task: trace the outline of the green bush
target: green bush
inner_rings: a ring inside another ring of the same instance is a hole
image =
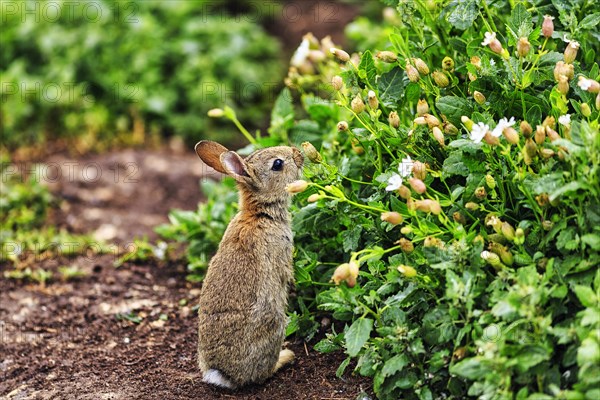
[[[274,107],[269,138],[255,140],[255,147],[289,139],[296,144],[311,137],[324,161],[308,164],[304,172],[310,188],[295,197],[292,213],[295,236],[296,289],[288,332],[311,338],[318,328],[317,317],[327,314],[335,319],[330,333],[314,347],[323,352],[342,349],[349,355],[337,372],[342,375],[353,357],[357,359],[356,372],[373,378],[375,394],[382,399],[480,398],[485,399],[596,399],[600,394],[600,148],[599,120],[600,108],[597,27],[600,22],[600,7],[591,3],[525,5],[466,0],[444,3],[444,8],[433,2],[399,2],[404,18],[393,17],[388,9],[384,25],[371,29],[366,19],[349,28],[359,46],[364,46],[362,54],[334,60],[331,55],[307,68],[292,69],[286,82],[301,99],[296,109],[289,104],[290,92],[284,91]],[[543,24],[545,13],[555,17],[553,35]],[[210,257],[211,249],[205,243],[194,256]],[[225,214],[211,216],[223,224],[234,210],[230,206]],[[193,226],[203,226],[206,210]],[[218,198],[209,195],[208,205]]]
[[[145,132],[168,135],[177,134],[189,139],[215,136],[220,129],[220,140],[228,139],[227,129],[204,117],[209,109],[225,103],[235,106],[242,121],[254,127],[261,126],[265,119],[269,100],[282,74],[278,43],[248,18],[230,18],[216,3],[208,1],[147,2],[143,1],[122,2],[109,0],[75,3],[64,0],[50,3],[18,1],[3,5],[1,45],[3,50],[0,60],[3,145],[13,148],[19,145],[44,143],[47,138],[80,138],[81,146],[91,147],[106,146],[118,135],[131,142],[142,142]]]

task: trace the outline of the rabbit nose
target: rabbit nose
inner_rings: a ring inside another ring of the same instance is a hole
[[[293,155],[292,155],[294,162],[298,168],[301,168],[302,167],[304,162],[304,158],[302,154],[298,149],[294,148],[292,148]]]

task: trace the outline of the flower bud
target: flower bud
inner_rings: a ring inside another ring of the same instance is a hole
[[[474,123],[469,117],[465,116],[461,116],[461,121],[467,130],[470,131],[472,130]]]
[[[453,59],[450,57],[447,56],[443,59],[442,64],[442,69],[445,71],[452,72],[454,69],[455,64]]]
[[[556,119],[552,116],[547,116],[542,123],[543,126],[545,127],[549,127],[553,129],[555,129],[556,125]]]
[[[422,59],[418,58],[412,58],[411,60],[414,65],[419,73],[419,74],[423,75],[427,75],[430,71],[428,66]]]
[[[434,126],[432,129],[432,133],[437,142],[439,143],[441,147],[444,147],[445,145],[445,139],[443,133],[439,127],[438,126]]]
[[[379,102],[376,95],[374,91],[370,90],[367,95],[367,98],[369,106],[372,110],[376,110],[378,108],[379,104]]]
[[[554,225],[555,224],[551,221],[549,220],[546,220],[542,221],[542,228],[546,231],[548,231],[552,229]]]
[[[470,72],[467,73],[467,74],[469,81],[473,82],[474,81],[477,79],[477,75],[474,74]]]
[[[589,79],[582,76],[579,76],[577,85],[583,90],[587,91],[591,93],[599,93],[600,91],[600,83],[592,79]]]
[[[424,99],[419,99],[417,105],[417,114],[418,116],[422,116],[427,113],[429,112],[429,107],[427,101]]]
[[[208,111],[207,115],[212,118],[220,118],[224,116],[224,110],[223,110],[219,108],[215,108]]]
[[[514,258],[512,254],[508,249],[507,247],[502,245],[498,243],[490,243],[489,249],[495,254],[499,256],[503,264],[510,266],[514,263]]]
[[[431,236],[427,236],[424,241],[423,244],[424,247],[436,247],[442,249],[444,248],[444,242],[442,242],[439,238]]]
[[[483,140],[489,145],[491,146],[495,146],[499,145],[499,138],[493,135],[492,135],[490,131],[488,131],[484,136]]]
[[[405,265],[401,265],[397,267],[397,269],[398,271],[407,278],[412,278],[416,276],[417,274],[417,272],[413,267]]]
[[[454,135],[458,134],[458,130],[457,127],[450,122],[448,121],[447,121],[443,123],[444,133],[450,135]]]
[[[397,112],[395,111],[391,111],[388,117],[388,121],[391,127],[392,126],[394,128],[398,128],[400,124],[400,120]]]
[[[562,75],[566,76],[569,80],[573,79],[574,75],[574,68],[573,64],[566,64],[566,63],[562,61],[558,61],[555,66],[554,71],[554,75],[555,81],[559,82],[559,76]]]
[[[485,177],[485,181],[487,186],[491,189],[494,189],[496,186],[496,182],[493,176],[489,174],[488,173]]]
[[[316,194],[314,194],[310,195],[307,200],[309,203],[313,203],[318,201],[323,198],[324,198],[323,195],[314,193]]]
[[[506,139],[509,143],[514,145],[519,143],[519,137],[518,133],[515,129],[511,127],[508,127],[503,130],[503,134]]]
[[[333,276],[332,277],[332,281],[337,285],[339,285],[342,281],[346,281],[350,274],[349,273],[349,266],[348,262],[343,264],[339,265],[334,272]]]
[[[355,154],[360,155],[364,154],[364,149],[360,143],[356,138],[353,138],[351,141],[351,145],[352,149]]]
[[[503,222],[501,228],[501,232],[504,237],[508,240],[510,241],[514,241],[515,237],[515,229],[507,222]]]
[[[529,54],[531,47],[531,45],[527,37],[521,37],[517,43],[517,53],[521,58],[525,57]]]
[[[570,64],[572,64],[575,59],[577,55],[578,50],[581,44],[575,41],[570,41],[565,49],[564,54],[564,59],[565,63]]]
[[[520,131],[525,138],[527,138],[531,137],[532,133],[532,128],[530,124],[527,121],[523,120],[520,124]]]
[[[450,83],[448,76],[444,73],[440,71],[437,70],[432,73],[432,76],[435,82],[439,87],[443,88],[447,87]]]
[[[486,98],[482,93],[478,91],[474,91],[473,96],[473,97],[478,104],[482,105],[486,102]]]
[[[536,144],[540,145],[544,143],[546,137],[546,133],[545,128],[541,125],[537,125],[536,130],[534,137]]]
[[[591,113],[591,111],[590,106],[586,103],[581,103],[580,105],[580,109],[583,116],[586,117],[590,117]]]
[[[420,75],[417,69],[413,66],[407,63],[406,66],[406,73],[410,81],[414,83],[419,81],[420,79]]]
[[[343,80],[341,76],[336,75],[336,76],[333,77],[331,82],[332,84],[333,89],[337,91],[341,90],[343,87]]]
[[[541,194],[535,197],[537,203],[540,207],[544,207],[548,206],[549,202],[549,197],[547,193],[541,193]]]
[[[600,93],[598,93],[598,95],[596,97],[595,102],[595,106],[597,110],[600,110]]]
[[[434,127],[438,127],[441,125],[439,119],[433,115],[429,114],[424,114],[423,118],[424,117],[427,124],[430,129],[431,129]]]
[[[484,187],[481,186],[481,187],[476,188],[474,194],[477,199],[482,200],[486,198],[487,194],[487,193]]]
[[[309,142],[303,142],[301,145],[303,149],[305,154],[310,161],[314,163],[321,163],[322,159],[321,155],[320,154],[313,145]]]
[[[482,67],[481,58],[477,56],[472,56],[470,60],[470,62],[477,70],[481,70]]]
[[[389,51],[380,51],[376,53],[376,57],[380,60],[386,63],[392,63],[396,62],[398,58],[396,54],[396,53]]]
[[[397,225],[403,222],[403,218],[401,214],[397,212],[383,212],[380,217],[382,221],[385,221],[390,223],[393,225]]]
[[[427,166],[426,164],[419,161],[414,161],[413,164],[412,172],[414,177],[418,179],[423,180],[425,179],[427,174],[427,169],[426,171]]]
[[[545,148],[540,150],[540,154],[542,158],[547,159],[548,159],[554,156],[555,154],[555,152],[551,149],[550,149]]]
[[[411,233],[412,233],[413,229],[409,226],[403,226],[400,231],[403,235],[407,235]]]
[[[535,157],[537,153],[537,146],[531,138],[527,138],[525,144],[525,151],[530,158],[535,158]]]
[[[498,216],[494,214],[490,213],[485,217],[485,225],[487,226],[491,226],[494,230],[497,233],[501,233],[502,223],[502,222]]]
[[[569,89],[569,85],[568,78],[564,75],[559,75],[557,89],[560,93],[566,96],[568,93]]]
[[[515,232],[515,244],[520,245],[521,245],[524,243],[525,237],[525,233],[523,229],[519,227],[518,227]]]
[[[555,140],[560,139],[560,137],[558,133],[553,129],[548,126],[547,128],[546,126],[546,134],[550,141],[550,142],[554,142]]]
[[[439,202],[435,200],[429,200],[431,201],[430,208],[430,212],[435,215],[437,215],[441,214],[442,211],[441,206]]]
[[[343,131],[347,131],[349,128],[348,122],[344,121],[339,121],[337,125],[337,127],[338,131],[342,132]]]
[[[404,253],[409,254],[413,252],[414,251],[414,247],[413,243],[409,240],[405,238],[401,238],[395,243],[399,244],[400,248]]]
[[[409,183],[411,187],[416,193],[421,194],[425,193],[426,189],[426,185],[425,184],[422,180],[412,177],[410,178],[409,179]]]
[[[421,116],[414,119],[414,123],[418,125],[426,125],[427,123],[427,122],[424,116]]]
[[[330,52],[337,58],[341,61],[344,62],[346,62],[350,60],[350,57],[348,53],[340,49],[333,47],[331,49],[330,47]]]
[[[463,214],[457,211],[453,213],[453,217],[454,221],[462,225],[464,225],[466,224],[466,220]]]
[[[292,194],[297,193],[303,192],[308,186],[308,182],[304,180],[297,180],[293,182],[287,185],[286,185],[285,189],[287,192]]]
[[[550,38],[552,35],[554,31],[554,26],[553,21],[554,17],[545,14],[544,18],[541,31],[543,36],[546,38]]]
[[[502,55],[504,49],[503,48],[499,40],[495,38],[489,43],[489,47],[494,53]]]
[[[471,211],[475,211],[479,209],[479,205],[477,203],[473,202],[467,202],[464,207]]]
[[[487,251],[483,251],[481,254],[481,258],[487,262],[489,264],[495,268],[499,268],[503,267],[503,265],[498,255],[492,252]]]
[[[402,185],[398,190],[400,197],[406,200],[410,199],[411,198],[411,194],[410,189],[406,186]]]
[[[354,113],[359,114],[364,111],[365,107],[365,105],[360,95],[359,93],[351,102],[351,108]]]

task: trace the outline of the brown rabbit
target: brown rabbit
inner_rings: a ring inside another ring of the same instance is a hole
[[[292,253],[293,243],[288,210],[290,198],[284,187],[298,178],[303,164],[303,157],[298,149],[284,146],[272,147],[256,151],[244,159],[216,142],[202,141],[195,146],[197,155],[208,165],[218,171],[230,175],[236,180],[240,196],[240,211],[228,225],[217,252],[210,262],[200,297],[198,359],[204,382],[232,389],[251,383],[262,383],[285,364],[293,360],[294,354],[289,350],[282,350],[287,320],[286,314],[288,286],[293,280]]]

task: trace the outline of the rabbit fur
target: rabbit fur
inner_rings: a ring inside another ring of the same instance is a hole
[[[303,156],[297,148],[283,146],[271,147],[256,151],[244,159],[236,153],[215,142],[201,141],[196,146],[196,153],[209,167],[235,178],[240,195],[239,211],[227,227],[217,252],[211,260],[202,288],[200,298],[199,321],[198,361],[205,382],[215,385],[234,389],[250,383],[261,383],[274,374],[280,367],[293,360],[294,354],[289,350],[282,350],[287,321],[286,312],[288,287],[293,281],[292,253],[293,241],[288,209],[291,196],[285,190],[286,185],[298,179],[303,165]]]

